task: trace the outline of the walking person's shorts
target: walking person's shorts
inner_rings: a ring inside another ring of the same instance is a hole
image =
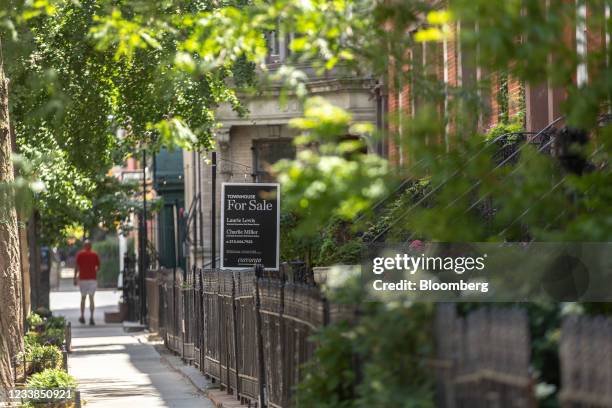
[[[89,295],[94,295],[97,288],[97,280],[79,280],[79,284],[80,290],[82,296]]]

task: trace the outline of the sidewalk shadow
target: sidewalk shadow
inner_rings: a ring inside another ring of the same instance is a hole
[[[77,322],[80,316],[80,306],[81,296],[79,290],[73,291],[57,291],[51,292],[51,310],[55,316],[64,316],[71,324],[74,329],[90,327]],[[109,290],[96,291],[94,298],[95,307],[94,318],[96,325],[92,327],[104,326],[104,312],[115,312],[119,310],[119,306],[120,292]],[[89,307],[89,299],[87,299],[85,306],[85,317],[88,322],[90,314]],[[78,333],[73,332],[73,336],[78,338]]]
[[[94,407],[97,402],[121,406],[133,404],[133,397],[155,398],[164,405],[174,407],[207,406],[204,397],[178,374],[163,363],[159,354],[152,345],[140,342],[130,333],[125,333],[120,324],[103,324],[104,311],[117,311],[120,293],[111,291],[96,292],[95,301],[97,306],[95,312],[96,326],[78,324],[80,313],[80,293],[76,291],[52,292],[51,302],[52,310],[55,315],[62,315],[73,324],[73,352],[69,356],[69,366],[81,384],[84,399],[89,401]],[[86,304],[85,317],[89,314],[88,304]],[[127,364],[123,370],[121,364]]]

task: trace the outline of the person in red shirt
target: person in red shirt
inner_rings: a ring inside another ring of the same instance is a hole
[[[76,262],[74,278],[74,285],[79,284],[81,295],[81,303],[80,307],[81,311],[79,322],[83,324],[85,323],[84,313],[86,298],[89,294],[90,312],[90,319],[89,324],[94,326],[94,296],[97,286],[97,272],[100,266],[100,260],[98,254],[91,249],[91,242],[87,239],[83,245],[83,249],[76,254]]]

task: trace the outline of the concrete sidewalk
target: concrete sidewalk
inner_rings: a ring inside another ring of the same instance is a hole
[[[95,296],[96,306],[96,327],[78,324],[80,295],[77,291],[67,291],[65,282],[62,286],[63,292],[51,292],[51,307],[54,315],[62,315],[72,322],[73,329],[72,352],[69,356],[69,372],[78,379],[83,401],[90,407],[213,407],[212,403],[197,389],[181,375],[169,366],[152,345],[139,340],[138,333],[130,334],[124,332],[120,324],[104,324],[103,311],[116,310],[120,294],[116,291],[98,291]],[[87,319],[90,311],[86,309]]]

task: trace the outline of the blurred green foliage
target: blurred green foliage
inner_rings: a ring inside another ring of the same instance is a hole
[[[59,347],[64,346],[65,338],[66,322],[64,316],[52,316],[50,313],[44,317],[41,313],[29,313],[27,320],[29,330],[26,334],[24,339],[25,345],[25,350],[35,345],[53,345]]]
[[[290,124],[303,132],[295,141],[298,148],[297,158],[292,161],[282,160],[274,166],[279,175],[279,181],[283,186],[283,205],[291,210],[303,221],[294,226],[294,234],[305,236],[314,234],[334,216],[347,221],[355,218],[358,214],[368,209],[369,205],[385,193],[388,186],[386,181],[389,169],[385,160],[375,155],[367,154],[365,142],[363,138],[347,138],[348,135],[359,133],[365,137],[372,127],[364,125],[353,124],[351,115],[321,98],[313,98],[306,101],[304,117],[292,121]],[[333,209],[328,203],[334,203]]]
[[[47,369],[43,371],[35,374],[30,377],[27,382],[27,387],[37,389],[53,389],[57,388],[64,389],[75,389],[78,384],[75,378],[67,373],[66,371],[59,369]]]
[[[405,305],[364,302],[357,277],[351,279],[342,287],[334,289],[328,293],[332,301],[360,306],[353,320],[336,322],[320,330],[312,339],[317,345],[314,358],[307,364],[304,378],[297,389],[296,406],[305,407],[434,407],[434,389],[427,362],[433,353],[432,334],[432,305],[424,304]]]
[[[53,406],[72,406],[75,404],[71,401],[76,400],[75,392],[78,385],[78,383],[74,377],[63,370],[55,368],[56,369],[47,369],[28,378],[26,385],[27,388],[32,389],[43,389],[50,390],[55,389],[72,390],[69,396],[72,397],[65,402],[54,403]],[[49,406],[48,399],[42,398],[33,398],[25,401],[21,404],[22,407],[27,408],[33,408],[43,406]]]
[[[47,318],[45,322],[45,326],[48,328],[64,328],[66,325],[65,317],[63,316],[51,316]]]
[[[28,327],[33,328],[40,326],[44,324],[43,318],[39,315],[31,312],[27,317],[26,321],[28,325]]]
[[[243,59],[207,74],[186,72],[174,64],[178,45],[171,35],[157,40],[153,29],[145,27],[148,20],[137,16],[156,15],[181,20],[181,16],[217,8],[214,2],[191,2],[175,1],[152,5],[137,1],[130,2],[50,0],[33,2],[9,1],[8,7],[0,12],[0,32],[7,73],[11,79],[10,98],[11,117],[19,149],[33,170],[25,182],[37,181],[34,199],[35,209],[41,213],[43,242],[55,245],[67,237],[73,225],[83,225],[87,231],[99,225],[108,230],[121,229],[129,213],[138,210],[140,203],[132,198],[134,186],[121,184],[108,174],[110,169],[145,148],[155,151],[161,146],[209,149],[213,147],[212,136],[216,126],[213,109],[221,103],[230,103],[238,112],[242,112],[234,91],[223,83],[236,72],[240,84],[252,83],[253,66]],[[117,29],[128,36],[134,52],[128,56],[112,42]],[[177,37],[186,37],[191,29],[188,23],[180,23],[181,33],[173,32]],[[17,199],[21,211],[26,212],[25,200]],[[6,187],[13,196],[18,190],[15,184]],[[122,24],[121,17],[134,18],[134,22]],[[118,24],[103,26],[107,18]]]
[[[47,344],[59,346],[63,346],[65,339],[65,328],[49,327],[44,330],[40,335],[39,339],[42,344]]]
[[[119,274],[119,261],[120,257],[119,250],[119,242],[117,237],[108,235],[104,241],[97,241],[92,243],[92,249],[99,254],[101,264],[97,274],[97,279],[99,287],[116,287]]]
[[[46,345],[34,344],[28,346],[20,357],[21,360],[26,362],[26,368],[29,373],[40,372],[46,369],[53,368],[61,368],[63,364],[63,356],[60,348],[54,345]]]

